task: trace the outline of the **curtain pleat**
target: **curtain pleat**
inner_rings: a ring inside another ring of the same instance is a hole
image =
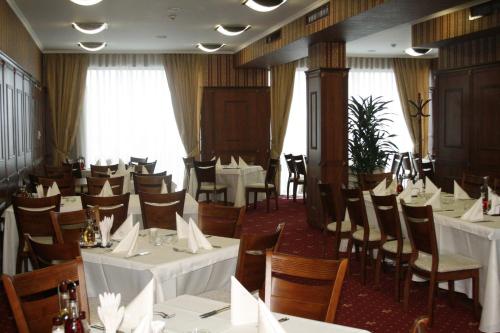
[[[74,143],[81,114],[87,74],[87,69],[89,65],[89,59],[87,55],[75,54],[49,54],[45,56],[45,74],[48,97],[48,103],[51,115],[51,121],[53,133],[54,160],[54,164],[58,165],[66,158]]]

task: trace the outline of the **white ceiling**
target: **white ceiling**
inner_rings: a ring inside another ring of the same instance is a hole
[[[199,42],[217,43],[222,42],[227,44],[223,51],[232,52],[238,50],[271,31],[325,2],[325,0],[289,0],[275,11],[264,13],[256,12],[241,4],[241,0],[104,0],[95,6],[79,6],[67,0],[7,0],[31,32],[44,52],[82,52],[77,46],[78,41],[89,41],[93,42],[106,41],[109,45],[101,52],[110,53],[114,52],[127,53],[158,52],[197,52],[194,46]],[[70,22],[108,22],[109,29],[97,35],[85,35],[73,29]],[[223,36],[214,30],[215,24],[251,24],[252,28],[240,36],[234,37]],[[168,17],[173,12],[177,15],[174,21]],[[158,36],[167,36],[159,39]]]

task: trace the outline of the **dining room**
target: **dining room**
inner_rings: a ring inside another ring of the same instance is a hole
[[[0,0],[0,332],[114,333],[317,332],[361,333],[500,332],[500,7],[500,0],[392,0]]]

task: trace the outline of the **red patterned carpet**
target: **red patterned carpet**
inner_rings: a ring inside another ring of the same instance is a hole
[[[421,315],[425,314],[427,295],[427,288],[425,283],[414,284],[411,293],[410,311],[406,312],[402,309],[402,304],[395,301],[393,297],[393,275],[391,271],[382,274],[381,287],[378,291],[372,287],[373,276],[369,270],[367,286],[363,286],[360,281],[358,264],[354,259],[352,267],[352,275],[345,282],[337,315],[337,323],[344,325],[365,329],[374,333],[408,332],[413,320]],[[324,239],[321,233],[308,227],[305,221],[305,207],[300,200],[295,203],[291,200],[280,199],[278,212],[273,209],[270,213],[266,213],[264,205],[260,204],[257,210],[249,209],[243,232],[272,232],[278,223],[286,222],[287,226],[280,249],[284,252],[313,257],[323,257]],[[454,308],[450,307],[446,292],[440,292],[437,298],[435,324],[430,332],[457,333],[479,332],[477,328],[479,323],[472,317],[471,302],[464,297],[456,297]],[[12,320],[9,307],[3,289],[0,287],[0,332],[15,332],[15,325]],[[331,247],[333,241],[329,239],[327,246]],[[332,254],[327,247],[327,256]]]

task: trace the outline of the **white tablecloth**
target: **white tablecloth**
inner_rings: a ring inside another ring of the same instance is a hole
[[[153,277],[155,284],[155,298],[157,303],[188,293],[196,295],[213,289],[224,289],[229,286],[230,278],[235,272],[239,246],[239,239],[216,237],[207,238],[211,243],[222,247],[211,250],[201,250],[196,254],[174,251],[173,247],[187,249],[187,240],[179,240],[174,236],[169,237],[174,243],[155,246],[149,243],[148,231],[142,231],[138,240],[136,252],[149,251],[149,255],[135,257],[126,259],[121,255],[111,253],[106,249],[83,249],[82,254],[86,276],[87,292],[89,297],[97,297],[100,292],[120,292],[124,301],[129,302],[141,291]],[[169,230],[161,230],[161,234],[168,235],[176,232]]]
[[[265,172],[261,166],[249,166],[245,168],[226,168],[224,167],[216,169],[216,178],[217,184],[222,184],[227,186],[227,198],[228,202],[234,202],[234,207],[240,207],[245,206],[246,202],[245,195],[245,186],[255,183],[263,183],[265,178]],[[195,198],[197,187],[197,182],[195,170],[191,169],[189,188],[189,193]],[[263,200],[266,196],[260,193],[257,200]],[[205,194],[201,194],[199,198],[200,201],[205,199]],[[250,198],[251,202],[253,202],[253,194]],[[220,195],[218,200],[222,200],[222,195]]]
[[[434,216],[438,245],[440,253],[449,253],[460,254],[472,258],[481,263],[480,276],[480,302],[483,307],[479,329],[484,332],[500,332],[500,216],[485,216],[486,222],[479,222],[473,223],[462,220],[456,217],[463,214],[464,210],[471,206],[475,202],[470,200],[455,202],[449,194],[443,194],[441,198],[443,211],[435,212]],[[378,229],[374,208],[369,195],[365,194],[365,199],[369,223]],[[472,283],[469,279],[455,282],[455,287],[457,291],[465,293],[472,298]],[[406,228],[402,214],[400,214],[404,234],[406,235]],[[447,289],[447,284],[443,283],[439,287]]]
[[[15,269],[18,243],[19,245],[18,232],[12,205],[5,210],[3,215],[4,219],[4,232],[3,255],[3,273],[11,275],[15,274]],[[183,216],[187,219],[191,218],[195,221],[197,221],[198,211],[198,203],[188,194],[186,194]],[[61,206],[60,211],[63,212],[73,211],[82,209],[81,197],[77,196],[70,197],[63,197],[61,201]],[[140,203],[138,195],[131,195],[129,201],[128,214],[134,215],[134,221],[139,221],[142,229],[142,219]]]
[[[230,311],[225,311],[213,316],[203,319],[199,317],[200,314],[219,309],[227,305],[227,304],[199,297],[188,295],[184,295],[160,304],[155,305],[155,311],[161,311],[171,315],[175,313],[175,317],[165,320],[167,332],[176,333],[192,332],[195,328],[204,329],[212,333],[257,333],[258,329],[255,324],[238,326],[231,325],[230,315]],[[289,319],[281,324],[287,333],[370,333],[364,330],[312,320],[286,315],[276,313],[274,317],[279,318],[288,317]],[[161,318],[155,316],[154,320],[161,320]],[[92,333],[99,333],[96,329]]]

